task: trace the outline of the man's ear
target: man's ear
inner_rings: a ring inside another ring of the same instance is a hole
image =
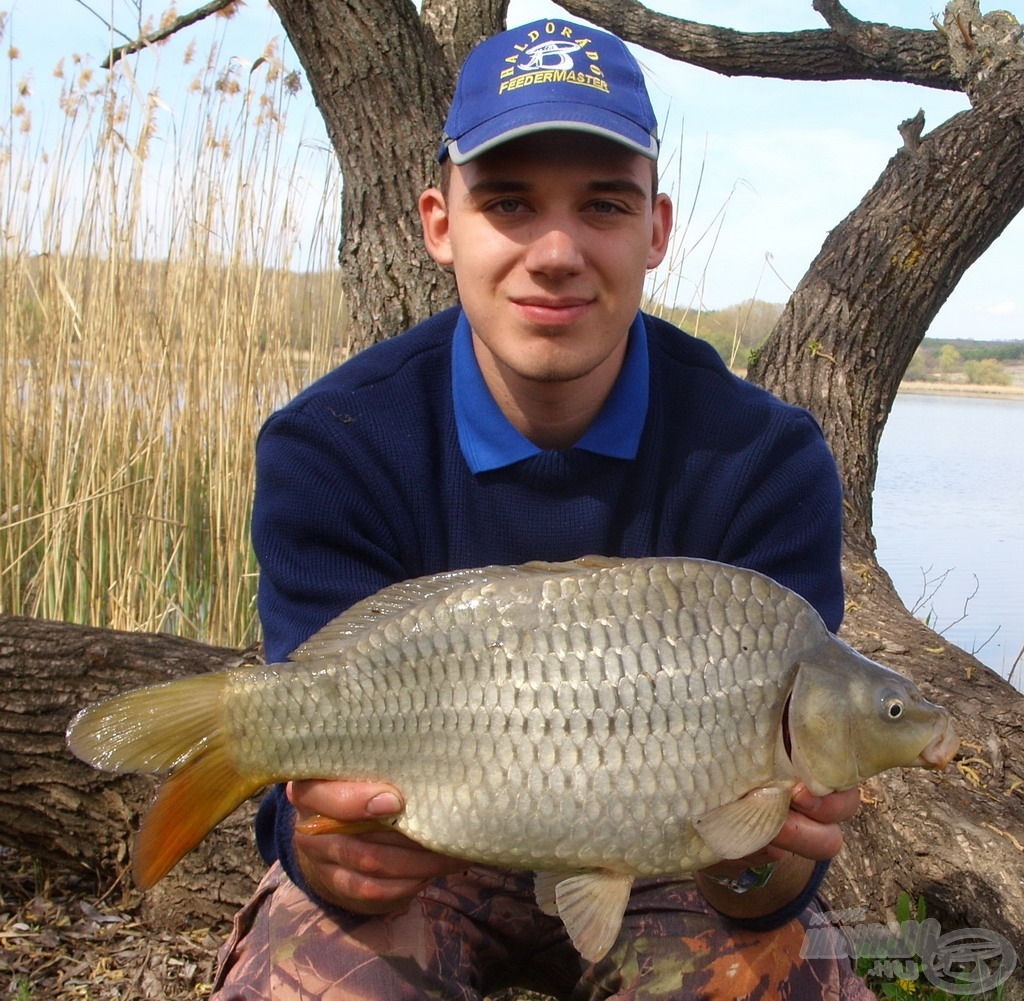
[[[656,196],[653,208],[652,231],[652,240],[646,265],[648,270],[652,270],[660,264],[666,255],[671,234],[673,218],[673,207],[671,201],[665,193],[660,193]]]
[[[445,196],[439,188],[432,187],[425,190],[420,196],[418,204],[425,246],[431,257],[442,267],[450,267],[453,262],[449,229],[449,219]]]

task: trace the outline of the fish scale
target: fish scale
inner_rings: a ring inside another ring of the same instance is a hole
[[[759,573],[714,562],[684,558],[618,559],[587,557],[569,563],[477,568],[399,583],[357,604],[294,652],[292,663],[186,679],[121,696],[79,713],[69,729],[69,747],[83,759],[110,770],[169,772],[134,849],[139,884],[151,885],[230,811],[261,785],[289,779],[322,778],[386,781],[401,789],[406,806],[393,825],[423,846],[477,862],[538,870],[537,899],[543,910],[561,915],[581,955],[599,959],[613,943],[634,876],[683,876],[723,858],[739,858],[767,844],[782,827],[797,780],[820,796],[894,765],[943,765],[956,749],[946,712],[924,700],[909,681],[857,654],[829,633],[809,602]]]

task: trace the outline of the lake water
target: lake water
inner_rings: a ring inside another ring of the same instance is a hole
[[[881,440],[874,504],[874,525],[879,563],[888,571],[904,603],[946,638],[1024,688],[1024,407],[1024,400],[1015,400],[899,394]]]

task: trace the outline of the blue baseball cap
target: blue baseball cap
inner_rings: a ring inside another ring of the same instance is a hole
[[[566,129],[607,137],[653,160],[658,156],[657,123],[639,64],[619,38],[599,30],[563,20],[541,20],[491,36],[476,46],[468,55],[460,72],[438,155],[439,162],[448,157],[459,165],[498,145],[518,137],[543,130]]]

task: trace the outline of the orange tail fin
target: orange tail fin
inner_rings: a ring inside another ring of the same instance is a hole
[[[205,747],[178,769],[161,785],[156,799],[145,818],[135,843],[133,858],[133,873],[138,887],[147,889],[156,883],[188,852],[198,845],[214,827],[264,784],[264,780],[248,778],[237,771],[222,745]]]
[[[219,673],[183,679],[134,691],[81,711],[68,729],[68,745],[74,754],[96,767],[113,772],[172,773],[162,786],[137,838],[133,864],[136,881],[144,890],[158,881],[180,858],[199,843],[212,828],[270,779],[240,772],[234,763],[222,721],[222,700],[229,674]]]

